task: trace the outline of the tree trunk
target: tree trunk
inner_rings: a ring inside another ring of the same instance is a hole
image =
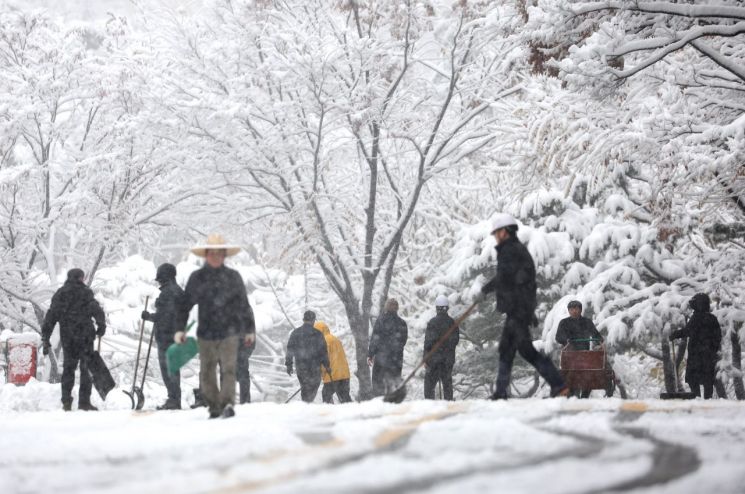
[[[367,363],[367,356],[369,341],[369,320],[361,315],[356,307],[346,307],[347,317],[350,324],[350,328],[355,341],[355,358],[357,365],[357,371],[355,372],[359,385],[358,399],[361,401],[369,399],[372,395],[372,391],[369,367]]]

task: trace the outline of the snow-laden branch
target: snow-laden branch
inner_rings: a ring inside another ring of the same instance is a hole
[[[572,12],[578,15],[583,15],[604,10],[624,10],[660,14],[665,14],[693,18],[701,18],[712,17],[719,18],[740,19],[745,20],[745,8],[717,5],[700,5],[682,4],[670,2],[649,2],[627,1],[606,1],[604,2],[582,3],[572,8]]]
[[[733,60],[723,55],[706,44],[702,41],[698,40],[691,43],[693,47],[716,63],[721,67],[736,76],[740,79],[745,82],[745,67],[744,67]]]
[[[715,33],[719,36],[734,36],[740,34],[745,33],[745,22],[741,22],[731,26],[712,26],[712,29],[698,29],[685,35],[684,37],[663,47],[634,67],[626,70],[618,70],[612,69],[611,72],[617,77],[621,79],[628,78],[665,58],[668,55],[684,47],[689,44],[693,44],[693,41],[703,36],[711,36]],[[730,71],[737,70],[736,64],[730,62],[726,65],[722,66]],[[654,41],[649,44],[652,48],[658,41]],[[705,54],[718,63],[720,63],[707,53]],[[645,48],[640,48],[636,47],[633,51],[637,51]],[[643,42],[636,42],[639,46],[643,45]],[[736,72],[732,72],[737,76],[743,78]]]

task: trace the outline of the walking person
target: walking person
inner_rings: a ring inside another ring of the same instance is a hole
[[[425,399],[435,399],[435,388],[438,382],[442,384],[442,392],[444,400],[453,401],[453,394],[452,373],[455,360],[455,352],[460,336],[460,329],[456,328],[448,337],[446,341],[432,354],[426,364],[424,391]],[[425,332],[423,355],[426,356],[434,346],[455,323],[454,319],[448,315],[449,303],[447,296],[439,295],[435,302],[436,316],[428,322]]]
[[[516,220],[508,214],[500,213],[493,218],[491,233],[497,242],[497,272],[495,277],[482,287],[482,299],[487,293],[496,292],[497,310],[507,315],[499,345],[499,364],[495,390],[491,399],[507,399],[512,367],[516,352],[532,365],[548,383],[551,389],[551,396],[567,396],[569,390],[561,375],[548,357],[538,352],[533,346],[529,326],[537,323],[534,312],[536,307],[536,272],[534,262],[529,252],[517,237],[518,226]]]
[[[328,374],[333,374],[329,359],[326,342],[322,334],[313,327],[317,315],[312,311],[308,310],[303,314],[303,324],[291,332],[288,342],[285,363],[288,375],[292,375],[295,369],[299,383],[301,387],[301,399],[307,403],[313,402],[321,382],[321,366],[325,367]]]
[[[168,372],[166,351],[173,342],[175,334],[183,329],[183,326],[179,326],[182,305],[184,304],[184,291],[176,281],[176,267],[169,263],[164,263],[157,268],[155,280],[160,284],[160,293],[155,302],[155,312],[143,311],[141,315],[142,320],[153,322],[153,329],[158,352],[158,357],[162,378],[167,390],[167,400],[162,405],[155,407],[159,410],[177,410],[181,408],[180,370],[173,374]]]
[[[50,307],[45,316],[42,326],[43,355],[48,355],[51,347],[50,339],[56,324],[59,323],[60,331],[60,338],[64,354],[63,369],[61,380],[61,399],[64,411],[72,411],[72,391],[75,381],[75,369],[80,366],[80,378],[78,400],[78,410],[97,411],[90,401],[92,386],[92,382],[88,368],[88,362],[94,351],[94,341],[96,336],[101,337],[105,334],[106,326],[105,315],[100,305],[95,299],[92,291],[84,282],[85,275],[81,269],[75,268],[68,271],[65,283],[53,295]],[[95,330],[92,319],[97,324]]]
[[[689,302],[689,307],[693,310],[693,314],[684,328],[673,332],[670,336],[671,341],[681,338],[688,338],[688,344],[687,348],[688,354],[685,379],[695,396],[700,397],[701,393],[700,387],[703,386],[704,392],[704,399],[712,399],[717,373],[716,366],[721,346],[722,333],[718,320],[710,311],[710,300],[708,294],[700,293],[693,296]]]
[[[591,345],[589,340],[594,340],[599,343],[603,343],[603,338],[595,326],[591,319],[587,318],[582,315],[582,304],[577,300],[573,300],[568,303],[567,309],[570,316],[561,320],[558,327],[555,338],[556,342],[563,346],[569,346],[572,350],[583,351],[590,350]],[[580,398],[589,398],[591,390],[570,389],[569,395],[574,396],[578,394]]]
[[[380,396],[395,388],[400,381],[403,363],[403,350],[408,338],[408,326],[398,315],[399,303],[392,298],[386,301],[383,315],[378,318],[374,325],[368,348],[368,365],[372,366],[372,390],[373,396]]]
[[[326,369],[321,369],[323,385],[322,392],[322,398],[324,403],[333,403],[333,396],[335,393],[341,404],[351,402],[350,391],[350,373],[348,363],[343,346],[340,340],[330,332],[328,325],[324,322],[318,320],[314,325],[315,329],[321,332],[325,340],[332,373],[327,372]]]
[[[243,280],[238,272],[223,265],[226,257],[236,255],[241,247],[227,244],[221,235],[211,234],[205,244],[192,248],[191,252],[206,259],[203,267],[192,273],[187,283],[181,313],[180,327],[184,327],[192,306],[199,305],[197,332],[200,357],[200,392],[208,406],[210,418],[235,416],[236,372],[239,344],[251,345],[255,340],[255,324]],[[178,343],[186,341],[184,331],[178,331],[173,339]],[[220,370],[218,383],[218,365]]]

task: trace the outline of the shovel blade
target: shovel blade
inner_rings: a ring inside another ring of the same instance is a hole
[[[407,389],[405,384],[403,384],[391,391],[384,396],[383,401],[389,403],[394,403],[398,404],[403,402],[406,397],[407,393]]]
[[[660,399],[665,400],[677,399],[682,400],[691,400],[697,397],[691,392],[665,392],[660,394]]]
[[[144,395],[141,389],[136,387],[135,391],[137,398],[137,402],[135,407],[133,408],[136,410],[140,410],[143,408],[145,400]]]

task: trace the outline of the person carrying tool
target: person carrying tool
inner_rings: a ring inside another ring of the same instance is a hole
[[[499,346],[499,364],[495,391],[490,399],[507,399],[512,367],[516,352],[531,364],[548,383],[551,389],[551,396],[567,396],[569,391],[561,375],[549,358],[536,350],[532,343],[529,326],[538,324],[534,312],[537,305],[536,296],[537,287],[535,266],[531,255],[517,237],[518,226],[516,220],[508,214],[498,213],[492,220],[491,232],[497,243],[497,275],[481,288],[480,300],[484,299],[487,293],[496,292],[497,310],[507,315]]]
[[[162,377],[167,390],[167,399],[165,403],[157,407],[158,410],[176,410],[181,408],[180,372],[178,371],[174,374],[168,373],[166,351],[173,342],[174,336],[183,326],[179,327],[180,311],[183,304],[184,290],[176,283],[176,266],[165,262],[157,268],[155,280],[160,284],[160,293],[155,302],[155,313],[143,311],[141,315],[142,320],[153,322],[153,330],[158,350],[158,358]]]
[[[396,388],[400,382],[403,363],[403,351],[408,338],[408,328],[406,322],[398,316],[399,303],[392,298],[386,301],[384,312],[376,321],[370,339],[368,350],[368,365],[372,367],[372,390],[373,396],[381,396]]]
[[[325,367],[327,373],[332,375],[332,368],[330,364],[326,342],[322,334],[313,327],[317,315],[312,311],[308,310],[303,314],[303,324],[291,332],[288,342],[285,363],[288,375],[292,375],[296,368],[299,383],[301,387],[301,399],[307,403],[313,402],[321,382],[321,366]]]
[[[322,398],[324,403],[333,403],[333,396],[335,393],[341,403],[351,402],[350,391],[350,373],[348,363],[343,346],[340,340],[330,332],[328,325],[324,322],[318,321],[314,323],[314,328],[322,334],[325,340],[329,359],[333,373],[329,373],[323,367],[321,370],[323,385],[322,392]]]
[[[688,338],[688,357],[686,367],[686,375],[685,379],[691,388],[691,392],[697,397],[701,396],[700,386],[704,387],[704,399],[712,399],[716,377],[716,365],[722,337],[721,328],[716,317],[710,312],[710,300],[708,294],[700,293],[693,296],[689,301],[689,307],[693,310],[693,314],[684,328],[671,333],[670,341],[681,338]]]
[[[48,356],[51,346],[50,341],[55,325],[59,322],[60,338],[64,354],[63,371],[61,379],[61,399],[64,411],[72,411],[72,389],[74,385],[76,368],[80,365],[80,381],[78,403],[78,410],[94,411],[98,409],[90,403],[92,383],[88,368],[88,361],[94,350],[93,343],[96,336],[101,337],[105,334],[106,328],[105,313],[84,281],[85,275],[81,269],[75,268],[68,271],[65,283],[53,295],[50,307],[45,316],[42,326],[42,336],[43,354]],[[95,331],[92,319],[95,320],[97,329]]]
[[[569,317],[562,319],[559,324],[555,338],[556,342],[563,346],[569,345],[569,349],[583,351],[590,350],[590,340],[594,340],[600,343],[603,343],[603,338],[595,326],[591,319],[582,316],[582,303],[576,300],[571,300],[566,307],[569,313]],[[579,394],[579,398],[588,398],[592,390],[580,390],[570,389],[569,394],[573,396]]]
[[[425,364],[426,368],[424,387],[424,393],[425,399],[435,399],[435,388],[438,382],[442,383],[443,398],[449,401],[453,400],[452,372],[455,361],[455,350],[460,338],[459,328],[455,328],[450,334],[442,345],[430,356],[429,361]],[[441,295],[435,299],[436,316],[428,322],[425,333],[423,356],[427,355],[433,347],[443,336],[455,322],[453,318],[448,315],[449,303],[447,296]]]
[[[237,355],[240,344],[252,345],[255,340],[255,326],[244,283],[238,272],[223,265],[226,258],[240,252],[240,247],[226,244],[221,235],[213,234],[208,237],[206,244],[193,247],[190,252],[205,259],[205,265],[190,275],[185,290],[179,327],[185,327],[191,307],[199,305],[197,332],[200,360],[200,392],[208,405],[210,418],[235,416],[236,375]],[[185,343],[185,333],[179,330],[173,338],[176,343]],[[217,370],[218,364],[220,369],[220,385],[218,386]]]

